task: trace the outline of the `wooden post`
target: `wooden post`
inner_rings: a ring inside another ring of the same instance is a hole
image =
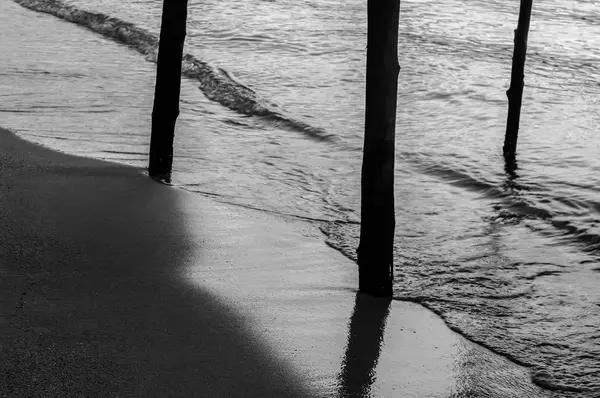
[[[368,0],[368,22],[366,88],[366,112],[361,191],[361,223],[360,242],[357,250],[359,271],[359,290],[374,296],[392,296],[394,229],[395,231],[394,189],[395,132],[398,74],[400,69],[397,57],[400,0]]]
[[[152,124],[149,169],[150,176],[170,181],[170,176],[172,168],[174,131],[177,118],[179,114],[179,104],[183,50],[186,33],[187,5],[188,0],[163,0],[163,7],[157,67],[157,72],[154,103],[152,115]]]
[[[527,42],[530,23],[530,18],[532,7],[532,0],[521,0],[518,24],[514,38],[514,47],[510,87],[507,92],[508,101],[509,105],[505,138],[503,149],[504,156],[510,158],[515,156],[517,143],[524,84],[524,68],[526,56]]]

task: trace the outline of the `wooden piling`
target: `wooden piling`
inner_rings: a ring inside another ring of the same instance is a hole
[[[366,88],[366,112],[361,191],[361,221],[360,242],[357,250],[359,270],[359,290],[374,296],[392,296],[394,229],[395,231],[394,188],[395,135],[398,75],[400,69],[397,52],[400,0],[368,0],[368,22]]]
[[[154,104],[153,108],[149,168],[150,176],[170,181],[172,166],[174,133],[176,121],[179,114],[179,106],[183,49],[186,34],[187,0],[163,0],[163,6],[157,67]]]
[[[505,138],[503,149],[504,156],[508,158],[514,158],[516,153],[517,142],[520,119],[524,81],[524,68],[526,56],[527,43],[532,5],[532,0],[521,0],[518,24],[514,38],[514,48],[512,64],[511,81],[507,94],[509,105]]]

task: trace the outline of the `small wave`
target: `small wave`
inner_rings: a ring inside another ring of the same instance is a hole
[[[148,154],[144,152],[134,152],[124,151],[108,150],[104,150],[103,153],[117,154],[120,155],[136,155],[147,156]]]
[[[556,270],[544,270],[536,273],[532,275],[524,276],[523,279],[530,280],[534,280],[541,277],[559,275],[563,273],[562,271]]]
[[[495,186],[488,182],[478,180],[467,173],[441,164],[428,165],[423,161],[416,158],[412,158],[411,161],[417,164],[418,168],[426,174],[436,176],[446,181],[455,186],[467,189],[474,192],[485,193],[493,193]]]
[[[450,184],[470,191],[479,193],[483,198],[493,200],[496,204],[493,206],[497,213],[490,220],[508,225],[515,225],[525,221],[540,221],[547,227],[541,228],[531,225],[529,227],[543,234],[576,244],[584,253],[595,254],[600,253],[600,234],[589,232],[589,224],[573,219],[580,212],[585,209],[594,209],[598,206],[597,202],[565,197],[551,191],[540,185],[529,186],[512,180],[497,184],[481,180],[469,173],[444,164],[430,164],[425,160],[409,156],[404,156],[423,173],[435,176]],[[562,212],[547,208],[546,203],[553,203],[556,208],[563,208]],[[531,191],[538,191],[531,194],[527,194]],[[548,225],[552,230],[547,229]]]
[[[558,391],[577,392],[577,393],[586,391],[584,389],[571,386],[565,385],[559,383],[549,374],[545,372],[537,372],[532,375],[532,381],[539,386],[545,389],[552,391]]]
[[[1,109],[0,107],[0,113],[34,113],[30,110],[12,109]]]
[[[207,98],[241,114],[260,117],[281,128],[302,133],[309,138],[319,141],[337,141],[337,136],[328,133],[322,128],[316,127],[276,111],[252,89],[233,79],[228,72],[221,68],[214,67],[190,54],[184,54],[181,74],[186,77],[198,81],[200,89]],[[149,61],[156,63],[158,56],[158,46],[159,40],[157,36],[131,23],[104,14],[85,11],[57,0],[14,0],[17,4],[34,11],[46,13],[81,26],[120,43],[125,44],[141,53]]]

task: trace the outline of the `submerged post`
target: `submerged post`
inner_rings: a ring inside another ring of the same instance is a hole
[[[530,23],[530,18],[532,7],[532,0],[521,0],[519,16],[517,29],[515,30],[514,47],[510,87],[507,92],[508,101],[509,105],[507,121],[507,125],[503,150],[505,157],[511,158],[515,156],[517,143],[524,84],[524,68],[526,56],[527,42]]]
[[[152,115],[152,123],[149,168],[149,176],[170,180],[172,166],[174,131],[177,118],[179,114],[179,104],[183,50],[186,33],[187,5],[188,0],[163,0],[163,6],[157,66],[157,72],[154,103]]]
[[[397,90],[399,68],[397,48],[400,0],[368,0],[368,22],[366,88],[366,112],[361,191],[361,221],[360,242],[357,250],[359,271],[359,290],[374,296],[392,296],[394,233],[395,228],[394,195],[395,126],[396,122]]]

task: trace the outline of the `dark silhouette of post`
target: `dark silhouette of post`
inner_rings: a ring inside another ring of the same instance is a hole
[[[174,131],[177,118],[179,114],[179,106],[183,49],[186,34],[187,0],[163,0],[163,7],[157,67],[157,72],[154,103],[152,115],[152,124],[149,169],[149,174],[153,177],[157,177],[169,181],[172,167]]]
[[[361,188],[361,223],[360,242],[357,250],[359,270],[359,290],[375,296],[392,296],[394,232],[395,228],[394,197],[395,126],[396,120],[397,90],[399,67],[397,55],[400,0],[368,0],[368,22],[366,88],[366,115]]]
[[[511,81],[507,94],[509,106],[508,112],[507,123],[503,152],[505,157],[515,157],[518,134],[524,84],[524,68],[526,56],[527,42],[530,23],[530,18],[532,7],[532,0],[521,0],[519,16],[517,29],[515,30],[513,60],[512,64]]]

